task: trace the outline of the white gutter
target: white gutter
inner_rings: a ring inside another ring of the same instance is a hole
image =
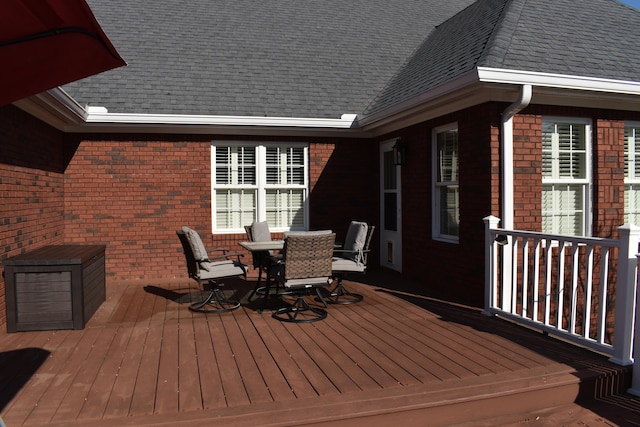
[[[89,124],[96,123],[103,125],[147,125],[151,126],[164,125],[221,126],[248,126],[294,128],[326,128],[349,129],[354,127],[357,116],[356,114],[344,114],[338,119],[316,118],[274,117],[246,116],[193,115],[159,114],[137,114],[109,113],[105,107],[88,106],[87,115],[85,122]]]
[[[532,87],[529,83],[522,86],[519,99],[507,107],[501,116],[502,134],[502,227],[506,229],[513,229],[514,225],[514,205],[513,201],[514,195],[513,151],[513,118],[516,114],[529,105],[532,97]]]
[[[284,117],[240,116],[203,115],[109,113],[107,108],[99,106],[82,106],[61,88],[56,88],[13,103],[18,107],[56,128],[65,132],[81,132],[98,130],[102,132],[173,132],[222,133],[235,129],[242,129],[246,132],[274,132],[278,133],[323,132],[347,131],[358,127],[356,114],[342,114],[340,118],[306,118]]]
[[[478,77],[480,82],[509,84],[522,85],[531,85],[543,87],[601,92],[636,95],[640,95],[640,82],[618,80],[580,76],[515,70],[500,69],[481,67],[477,67]]]

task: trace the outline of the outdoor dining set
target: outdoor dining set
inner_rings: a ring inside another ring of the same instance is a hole
[[[273,317],[281,321],[301,323],[315,322],[326,318],[328,304],[352,304],[363,300],[362,295],[350,292],[344,285],[344,277],[351,273],[365,273],[370,243],[375,227],[359,221],[351,221],[343,243],[336,243],[336,234],[330,230],[304,231],[292,231],[284,233],[283,240],[272,240],[268,222],[264,221],[245,226],[247,240],[238,243],[251,253],[254,268],[258,270],[258,280],[248,297],[248,301],[259,295],[263,297],[259,312],[266,311],[268,300],[275,296],[292,302],[271,312]],[[235,277],[246,277],[248,266],[241,261],[243,253],[230,253],[227,249],[217,248],[219,255],[213,256],[206,249],[199,234],[191,228],[184,226],[177,233],[184,252],[189,276],[209,291],[205,299],[190,304],[189,309],[196,312],[209,313],[218,313],[235,310],[241,306],[240,301],[225,297],[222,291],[223,280]]]

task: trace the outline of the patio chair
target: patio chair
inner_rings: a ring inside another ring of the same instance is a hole
[[[228,253],[226,249],[220,248],[214,250],[223,252],[220,256],[210,257],[198,233],[188,227],[183,227],[176,232],[182,245],[186,260],[188,276],[197,281],[204,289],[205,283],[210,289],[210,294],[203,300],[190,304],[189,309],[196,312],[209,313],[220,313],[237,309],[240,305],[239,301],[225,298],[222,294],[221,289],[224,285],[221,280],[226,278],[246,276],[246,266],[239,261],[245,255]]]
[[[274,264],[277,260],[282,258],[281,254],[276,253],[276,251],[256,251],[252,252],[253,263],[252,264],[254,268],[258,269],[258,279],[254,288],[248,297],[249,302],[254,297],[256,293],[264,293],[268,287],[261,286],[263,270],[265,272],[267,281],[269,281],[271,276],[269,271],[274,268]],[[244,226],[247,237],[249,241],[268,241],[272,240],[268,224],[265,220],[261,222],[254,222],[249,226]]]
[[[335,281],[335,285],[324,298],[325,302],[331,304],[350,304],[359,302],[363,299],[362,295],[350,292],[344,285],[343,280],[349,273],[357,273],[364,274],[366,271],[370,243],[375,227],[369,226],[364,222],[352,221],[349,226],[344,244],[341,248],[334,250],[334,256],[332,262],[332,277]]]
[[[283,252],[283,259],[278,263],[280,267],[273,278],[293,295],[295,301],[291,306],[280,308],[271,315],[281,321],[303,323],[315,322],[326,318],[327,313],[324,309],[310,306],[306,299],[311,289],[315,289],[318,297],[322,299],[318,289],[329,284],[331,273],[331,267],[335,238],[335,232],[312,232],[291,234],[286,237]]]

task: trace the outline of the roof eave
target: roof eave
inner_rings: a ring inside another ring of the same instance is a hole
[[[144,133],[301,136],[322,136],[359,138],[380,136],[422,122],[489,101],[512,102],[522,84],[534,87],[533,103],[540,104],[601,108],[617,110],[640,111],[640,82],[479,67],[439,86],[371,115],[357,116],[353,114],[344,114],[338,119],[241,116],[147,114],[130,114],[110,113],[102,107],[82,107],[62,89],[57,88],[14,103],[17,106],[61,131],[72,133],[97,132],[122,133]]]
[[[537,87],[541,87],[609,93],[615,94],[636,95],[640,95],[640,82],[581,76],[515,70],[478,67],[477,70],[479,81],[490,83],[513,84],[519,85],[528,84]]]
[[[371,115],[358,117],[358,125],[368,133],[374,135],[382,135],[463,109],[489,101],[512,102],[518,96],[521,85],[531,85],[534,89],[533,104],[559,105],[632,111],[640,111],[640,82],[534,72],[479,67],[442,85]]]
[[[69,95],[63,90],[59,88],[55,88],[15,102],[12,104],[57,129],[64,131],[66,127],[81,125],[85,122],[87,115],[86,110]]]
[[[344,114],[338,119],[324,118],[269,117],[247,116],[189,115],[153,114],[132,114],[110,113],[103,109],[90,106],[87,110],[88,114],[85,123],[79,126],[67,128],[67,132],[128,132],[157,133],[220,134],[253,134],[260,135],[267,134],[290,135],[327,135],[345,132],[355,128],[357,114]]]
[[[81,106],[60,87],[16,102],[14,105],[61,131],[68,133],[88,133],[95,132],[118,133],[142,133],[251,135],[304,136],[337,136],[362,137],[366,136],[357,128],[357,114],[342,114],[340,118],[305,118],[283,117],[231,116],[199,115],[140,114],[109,113],[106,108],[95,106]]]
[[[523,85],[528,84],[534,86],[533,104],[537,104],[606,109],[640,112],[640,82],[569,75],[488,68],[479,68],[479,79],[483,82],[505,85]]]

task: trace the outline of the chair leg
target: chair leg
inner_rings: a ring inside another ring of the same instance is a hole
[[[333,289],[330,290],[328,295],[324,295],[324,302],[331,304],[339,304],[344,305],[356,303],[362,301],[364,297],[360,294],[352,293],[344,286],[342,277],[338,276],[336,279],[336,284]]]
[[[252,301],[251,300],[256,294],[261,286],[262,270],[264,269],[261,267],[259,267],[259,271],[258,278],[257,282],[253,290],[249,296],[248,297],[248,301]]]
[[[232,311],[240,307],[240,302],[235,300],[225,298],[220,291],[218,287],[219,285],[214,283],[210,283],[211,289],[209,295],[204,300],[190,304],[189,310],[202,313],[219,313]]]
[[[326,308],[328,307],[328,303],[327,302],[323,296],[321,292],[320,287],[315,287],[317,296],[315,299],[317,301],[321,302],[324,306]]]
[[[279,309],[272,313],[272,317],[280,321],[296,323],[309,323],[319,321],[324,319],[328,316],[326,310],[319,308],[310,306],[305,298],[307,292],[301,292],[296,295],[296,300],[293,305]]]

